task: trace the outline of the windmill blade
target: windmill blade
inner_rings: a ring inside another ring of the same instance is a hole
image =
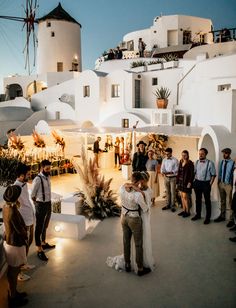
[[[0,19],[5,19],[22,22],[23,23],[22,30],[26,31],[26,42],[23,51],[25,54],[25,68],[28,68],[29,75],[30,73],[30,40],[32,36],[33,52],[34,56],[33,61],[34,66],[35,66],[36,58],[36,48],[37,38],[35,34],[35,26],[34,24],[39,22],[36,19],[36,10],[38,7],[38,0],[26,0],[25,3],[25,7],[23,6],[25,17],[5,16],[1,16],[0,14]]]
[[[36,63],[36,48],[37,38],[33,29],[33,51],[34,53],[33,62],[34,67]]]

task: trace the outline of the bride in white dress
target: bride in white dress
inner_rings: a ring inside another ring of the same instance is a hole
[[[152,190],[148,186],[149,175],[145,172],[141,172],[143,181],[141,181],[140,186],[145,196],[145,201],[149,208],[148,212],[141,212],[141,215],[143,223],[143,263],[144,267],[148,267],[153,271],[155,267],[155,264],[152,252],[151,226],[150,222],[150,218],[152,202]],[[117,270],[125,270],[125,263],[123,255],[119,255],[114,257],[108,257],[106,262],[108,266],[116,269]],[[137,266],[135,260],[135,247],[133,238],[132,237],[131,250],[131,268],[137,273]]]

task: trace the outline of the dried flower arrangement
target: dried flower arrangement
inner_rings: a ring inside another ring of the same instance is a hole
[[[24,149],[24,145],[22,141],[20,136],[18,134],[18,136],[13,132],[11,132],[8,136],[8,142],[9,140],[8,144],[10,148],[21,151],[22,150]]]
[[[46,145],[42,137],[34,130],[33,131],[32,135],[34,140],[34,145],[39,148],[44,148]]]
[[[117,197],[114,192],[110,188],[112,178],[106,181],[104,177],[99,174],[97,167],[95,162],[90,159],[88,163],[84,149],[82,149],[82,156],[81,154],[83,165],[82,169],[75,161],[73,163],[76,170],[80,177],[82,183],[82,187],[85,199],[82,211],[83,215],[90,219],[103,219],[107,217],[120,216],[121,211],[121,207],[117,203]],[[77,194],[81,194],[80,190]]]
[[[56,144],[60,145],[63,152],[64,152],[65,147],[65,143],[64,138],[57,134],[57,133],[54,129],[51,133],[55,140],[54,139],[55,144]]]

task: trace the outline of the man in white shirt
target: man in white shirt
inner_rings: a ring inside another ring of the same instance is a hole
[[[46,242],[46,231],[50,220],[51,214],[51,185],[50,180],[51,162],[47,160],[43,160],[41,163],[41,172],[34,178],[31,197],[34,202],[35,206],[36,214],[35,240],[37,248],[37,257],[43,261],[47,261],[48,259],[44,252],[45,249],[50,249],[55,248],[55,245],[51,245]]]
[[[141,172],[134,172],[132,175],[132,183],[123,185],[120,189],[120,193],[122,209],[122,217],[123,241],[125,264],[125,268],[127,272],[131,272],[131,262],[130,258],[131,254],[131,239],[133,234],[135,244],[136,256],[136,261],[138,269],[138,275],[142,276],[149,273],[151,270],[148,268],[143,267],[143,236],[142,219],[140,215],[141,210],[144,212],[148,211],[148,206],[145,202],[143,192],[137,187],[142,179]]]
[[[21,214],[27,228],[28,244],[26,254],[28,254],[29,248],[32,243],[33,239],[34,225],[34,212],[32,204],[30,201],[27,183],[30,177],[30,167],[24,164],[20,164],[17,169],[16,172],[17,178],[14,184],[15,185],[17,185],[21,187],[21,193],[18,199],[19,203],[20,201],[20,206],[19,211]],[[26,264],[21,267],[21,271],[18,276],[18,280],[21,281],[25,281],[30,279],[30,276],[23,273],[22,270],[29,270],[34,268],[36,266],[28,264]]]
[[[161,174],[163,174],[164,178],[165,190],[166,188],[167,204],[161,209],[164,210],[171,209],[172,213],[176,211],[175,205],[176,193],[176,178],[178,171],[178,165],[179,167],[178,160],[174,157],[172,155],[172,148],[166,148],[165,152],[166,156],[167,157],[163,159],[161,166]]]

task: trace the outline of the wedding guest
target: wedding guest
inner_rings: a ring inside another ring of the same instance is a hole
[[[143,41],[142,38],[139,38],[138,45],[139,55],[140,59],[142,57],[144,57],[144,51],[146,47],[146,45]]]
[[[122,218],[121,222],[123,231],[123,244],[124,250],[125,268],[127,272],[131,272],[131,239],[133,235],[135,245],[136,257],[136,261],[138,269],[138,275],[142,276],[149,273],[152,270],[143,266],[143,228],[141,215],[140,211],[147,212],[148,210],[148,206],[144,200],[144,193],[140,190],[138,186],[142,179],[141,172],[134,172],[131,179],[132,183],[123,185],[120,189],[120,193],[122,209]]]
[[[233,196],[232,203],[232,208],[231,206],[233,214],[234,222],[236,222],[236,191],[235,189]],[[236,237],[230,237],[229,240],[233,242],[236,242]],[[236,223],[234,226],[230,228],[230,231],[236,231]],[[236,258],[233,260],[236,261]],[[236,187],[236,182],[235,185]]]
[[[18,199],[18,200],[20,204],[19,211],[21,214],[27,228],[27,237],[28,243],[26,253],[27,256],[28,254],[29,248],[32,243],[33,239],[34,229],[34,212],[31,201],[30,201],[27,183],[30,177],[30,166],[28,166],[24,164],[20,164],[17,169],[16,172],[17,178],[14,184],[15,185],[17,185],[21,187],[21,193]],[[31,265],[27,263],[21,267],[21,271],[18,276],[18,280],[21,281],[25,281],[30,279],[30,276],[23,273],[23,270],[29,270],[35,268],[35,265]]]
[[[196,215],[191,219],[194,221],[201,219],[202,199],[202,194],[204,197],[206,209],[206,216],[204,222],[204,224],[208,224],[210,223],[211,213],[211,188],[216,176],[216,172],[214,162],[206,158],[209,151],[205,148],[201,148],[199,151],[199,159],[195,163],[194,169],[195,173],[195,177],[193,185],[195,193],[196,199]]]
[[[119,168],[120,160],[120,141],[119,137],[116,137],[114,145],[115,162],[115,168]]]
[[[138,151],[134,153],[132,163],[132,168],[133,172],[136,171],[146,171],[146,163],[148,159],[145,149],[145,148],[147,145],[146,143],[141,140],[137,145],[138,149]]]
[[[45,249],[50,249],[55,248],[55,245],[51,245],[46,242],[46,231],[48,227],[51,216],[51,184],[50,180],[51,162],[47,160],[43,160],[41,163],[41,172],[34,178],[33,183],[31,197],[35,205],[36,215],[35,239],[35,241],[37,248],[37,255],[39,259],[43,261],[47,261],[48,259],[44,252]]]
[[[149,176],[149,185],[152,191],[152,196],[151,201],[153,206],[155,204],[155,200],[160,194],[160,190],[158,174],[158,162],[155,158],[154,160],[154,151],[151,149],[149,149],[147,155],[148,153],[148,159],[146,163],[146,168],[148,172]]]
[[[121,165],[124,160],[124,154],[125,150],[124,137],[121,137],[120,139],[119,150],[120,163]],[[120,165],[119,170],[121,170],[121,166]]]
[[[193,162],[189,159],[189,153],[187,150],[183,150],[185,151],[182,151],[182,157],[179,163],[179,165],[177,177],[177,187],[180,192],[181,196],[181,200],[183,208],[183,211],[178,214],[180,216],[185,217],[183,218],[190,216],[190,202],[192,187],[194,176],[194,166]]]
[[[163,174],[167,200],[166,205],[161,209],[164,210],[171,209],[172,213],[176,211],[175,207],[176,191],[176,178],[178,171],[178,160],[174,157],[172,155],[172,148],[166,148],[165,152],[166,156],[167,157],[163,159],[161,166],[161,174]]]
[[[117,48],[115,55],[115,58],[118,59],[122,59],[123,55],[122,49],[121,51],[118,45]]]
[[[124,154],[125,147],[124,142],[124,137],[121,137],[120,140],[119,148],[119,152],[120,158],[122,158]]]
[[[26,248],[28,244],[27,228],[21,215],[18,209],[19,204],[18,199],[21,193],[21,187],[16,185],[8,186],[4,193],[3,198],[6,202],[3,208],[3,220],[5,229],[4,242],[4,249],[8,266],[7,276],[9,287],[9,307],[16,307],[25,305],[29,301],[25,297],[28,295],[24,292],[19,293],[17,290],[17,278],[20,271],[20,267],[27,262],[26,252]]]
[[[94,155],[94,160],[98,168],[99,168],[99,153],[102,152],[102,151],[99,146],[99,142],[101,141],[101,137],[97,137],[97,139],[94,143],[93,149]]]
[[[230,148],[226,148],[222,150],[223,156],[223,161],[222,159],[219,165],[218,186],[219,191],[220,195],[221,211],[220,215],[214,221],[214,222],[218,222],[225,221],[227,211],[229,214],[229,221],[227,225],[227,227],[233,227],[234,225],[233,213],[231,209],[232,199],[233,182],[233,178],[235,166],[235,162],[231,159],[230,154],[231,156],[231,150]]]
[[[108,60],[112,60],[116,57],[115,56],[113,49],[110,49],[108,53]]]

